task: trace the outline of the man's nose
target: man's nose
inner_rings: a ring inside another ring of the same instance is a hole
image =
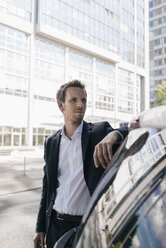
[[[80,99],[77,103],[77,107],[83,107],[83,103]]]

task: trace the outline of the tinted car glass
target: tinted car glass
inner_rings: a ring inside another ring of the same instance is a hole
[[[156,247],[165,248],[166,240],[165,230],[166,226],[166,176],[163,181],[159,184],[160,178],[158,182],[159,183],[153,191],[151,195],[143,203],[137,211],[128,219],[126,224],[118,234],[116,238],[112,241],[108,242],[108,247],[122,247],[126,248],[143,247]]]
[[[166,178],[161,182],[159,177],[157,185],[146,201],[143,201],[142,205],[128,218],[126,220],[126,224],[122,226],[121,230],[117,232],[119,233],[113,239],[111,231],[109,231],[109,223],[103,222],[104,219],[106,219],[106,215],[103,210],[102,200],[99,205],[95,207],[95,209],[89,219],[87,223],[83,233],[76,247],[93,247],[98,248],[105,247],[118,248],[122,247],[126,248],[149,247],[156,247],[165,248],[166,240],[165,230],[166,226]]]
[[[150,137],[140,151],[124,160],[114,182],[106,188],[94,208],[86,224],[76,246],[77,248],[88,247],[88,248],[93,247],[97,248],[106,247],[160,247],[165,243],[163,232],[160,232],[160,237],[155,229],[155,226],[160,223],[165,231],[166,225],[166,221],[160,222],[161,215],[165,219],[166,200],[165,199],[165,177],[164,179],[166,163],[166,153],[165,142],[163,141],[162,134],[155,129],[149,129]],[[130,134],[125,148],[129,148],[134,141],[147,129],[138,129]],[[160,211],[159,219],[155,219],[151,217],[155,212]],[[154,169],[157,168],[155,177],[151,172],[156,170]],[[163,211],[160,209],[163,204]],[[155,241],[158,245],[155,246]],[[150,240],[151,234],[153,236]],[[154,230],[153,229],[152,225],[154,225]]]

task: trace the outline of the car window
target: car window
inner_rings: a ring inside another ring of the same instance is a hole
[[[128,200],[136,189],[139,183],[145,179],[148,173],[162,161],[165,157],[166,152],[165,143],[163,140],[160,132],[153,128],[148,129],[150,134],[150,136],[146,143],[141,150],[132,156],[125,159],[122,163],[118,173],[113,183],[110,184],[104,191],[102,195],[98,201],[87,222],[80,238],[76,247],[78,248],[85,247],[91,248],[92,247],[98,248],[113,247],[124,247],[120,244],[128,245],[128,239],[131,239],[127,233],[125,238],[117,238],[114,243],[114,246],[111,246],[110,240],[112,240],[113,236],[122,225],[125,221],[126,217],[118,219],[122,214],[122,208],[124,212],[124,206],[126,206],[126,211],[134,208],[138,209],[139,202],[142,196],[146,193],[147,189],[146,187],[142,187],[142,194],[135,194],[133,201],[132,202],[130,198],[130,203]],[[133,143],[141,134],[147,130],[147,129],[142,129],[134,130],[133,134],[129,135],[129,138],[127,142],[128,149]],[[138,212],[131,217],[131,221],[129,220],[130,225],[135,225],[135,219],[138,215]],[[157,195],[157,192],[161,192],[161,189],[156,190],[154,195]],[[138,239],[138,237],[133,235],[133,240]],[[165,195],[162,201],[165,202],[165,207],[166,209]],[[162,166],[166,166],[166,162],[164,162]],[[147,212],[146,218],[150,218]],[[152,247],[150,246],[139,246],[142,247]],[[160,203],[160,195],[158,200]],[[128,202],[129,206],[125,203]],[[122,232],[124,237],[124,230],[123,232]],[[131,247],[129,246],[124,246],[125,247]],[[132,247],[138,247],[136,246],[131,246]],[[144,229],[140,229],[140,231]]]
[[[162,182],[159,180],[157,185],[145,202],[144,200],[142,204],[129,218],[126,219],[126,223],[122,226],[120,231],[116,233],[114,239],[108,223],[107,214],[103,209],[104,209],[103,201],[101,201],[95,208],[91,216],[88,221],[85,229],[76,247],[79,248],[83,247],[94,248],[92,247],[99,248],[127,248],[150,247],[155,247],[165,248],[166,238],[165,232],[166,228],[166,177]],[[111,224],[111,218],[110,221]]]
[[[166,231],[166,176],[161,184],[157,185],[157,186],[153,192],[148,198],[141,206],[127,221],[126,225],[124,225],[122,229],[114,240],[109,242],[107,239],[107,247],[117,247],[115,248],[122,247],[127,248],[148,247],[152,247],[157,248],[155,247],[165,248],[166,240],[165,229]]]
[[[152,167],[156,165],[159,160],[165,155],[166,151],[165,143],[164,142],[160,134],[157,129],[151,128],[148,129],[149,133],[149,137],[145,144],[140,151],[124,160],[121,166],[113,183],[114,191],[114,192],[116,196],[116,202],[118,203],[133,186],[135,184],[140,181],[138,180],[147,174],[146,173],[152,168]],[[142,128],[142,129],[133,130],[135,131],[129,135],[129,138],[127,143],[127,147],[130,147],[133,142],[143,133],[147,130],[146,128]]]

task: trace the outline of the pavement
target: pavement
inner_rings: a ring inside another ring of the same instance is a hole
[[[40,200],[43,171],[44,162],[43,157],[43,150],[36,150],[34,151],[15,151],[10,154],[12,155],[6,155],[0,156],[0,231],[0,241],[1,247],[6,248],[11,248],[15,247],[20,248],[26,247],[27,248],[33,248],[33,237],[35,232],[36,218],[38,210]]]
[[[39,150],[32,152],[13,152],[11,155],[7,156],[0,156],[0,196],[10,194],[41,188],[42,183],[43,171],[44,162],[43,157],[43,150],[37,151]]]

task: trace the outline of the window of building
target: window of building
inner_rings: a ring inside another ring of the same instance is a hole
[[[1,10],[5,13],[11,14],[19,18],[29,22],[32,22],[32,0],[26,0],[22,1],[18,0],[14,1],[6,0],[7,1],[2,0],[1,2],[0,0],[0,6]]]
[[[0,42],[4,40],[5,38],[6,42],[7,43],[1,43],[2,50],[1,48],[0,51],[0,70],[2,77],[1,75],[0,81],[0,85],[3,93],[8,94],[26,97],[27,95],[28,88],[29,72],[29,36],[28,36],[22,32],[13,29],[6,26],[0,25]]]
[[[50,135],[56,132],[56,131],[52,129],[40,128],[33,128],[33,146],[43,146],[44,144],[45,138]]]
[[[121,19],[119,17],[118,8],[118,4],[115,4],[114,8],[117,9],[115,13],[111,10],[111,5],[102,4],[94,1],[85,0],[81,0],[80,5],[79,3],[77,7],[77,2],[73,4],[73,2],[59,1],[48,1],[44,0],[42,3],[41,21],[50,27],[55,28],[65,33],[69,33],[76,37],[91,43],[96,44],[101,48],[110,50],[116,53],[119,53],[119,43],[117,38],[117,32],[119,32],[119,23],[116,21]],[[112,46],[108,46],[107,43],[111,43]],[[111,41],[112,37],[113,37],[114,42]]]
[[[0,146],[11,146],[9,147],[18,146],[25,146],[26,144],[26,128],[11,127],[5,126],[1,126],[0,129]]]
[[[119,68],[118,73],[118,110],[119,112],[123,112],[132,114],[134,110],[133,102],[134,100],[134,75],[132,72],[125,70],[121,68]],[[139,98],[139,96],[138,94],[137,98]],[[141,99],[138,99],[138,100],[139,101]],[[137,83],[138,85],[138,82]],[[139,86],[138,87],[139,89]]]
[[[3,145],[6,146],[11,146],[11,134],[4,134],[3,139],[4,137]]]
[[[154,21],[150,21],[149,24],[150,27],[153,27],[154,25]]]
[[[101,109],[110,111],[114,111],[114,96],[111,96],[103,94],[104,95],[100,94],[101,95],[97,94],[96,96],[96,100],[95,105],[96,109]]]
[[[87,90],[88,98],[87,106],[90,107],[92,107],[92,76],[93,62],[92,57],[86,55],[78,52],[74,50],[70,50],[69,53],[69,73],[68,71],[69,80],[75,79],[77,78],[84,82],[86,86]],[[79,60],[79,64],[78,62]]]
[[[65,57],[64,52],[64,47],[62,47],[53,43],[44,41],[37,39],[35,42],[35,78],[33,87],[35,99],[44,99],[49,101],[55,101],[56,95],[56,90],[58,89],[59,85],[63,83],[64,81],[64,65],[65,67],[64,61]]]
[[[150,1],[149,4],[149,8],[152,8],[153,6],[153,1]]]
[[[113,111],[115,106],[114,107],[115,89],[115,69],[114,65],[105,62],[100,60],[97,60],[96,63],[96,80],[95,78],[96,86],[96,108],[99,109],[104,109],[106,110]]]
[[[154,13],[154,11],[150,11],[149,13],[149,17],[153,17]]]

